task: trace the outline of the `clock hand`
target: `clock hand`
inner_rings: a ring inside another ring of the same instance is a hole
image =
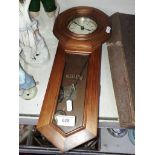
[[[89,31],[93,31],[92,30],[85,28],[83,28]]]
[[[90,31],[92,30],[86,28],[83,26],[82,26],[74,21],[73,22],[73,23],[81,27],[81,30],[85,30],[83,29]]]
[[[82,26],[76,22],[74,20],[73,23],[81,27],[84,27]]]

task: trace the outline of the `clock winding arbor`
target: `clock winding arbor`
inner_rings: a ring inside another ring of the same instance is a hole
[[[97,136],[98,113],[98,109],[100,90],[100,73],[101,53],[102,45],[106,40],[110,38],[111,32],[111,24],[107,15],[95,8],[89,7],[75,7],[61,13],[56,19],[53,31],[59,42],[54,62],[45,96],[38,123],[37,128],[46,138],[63,152],[71,149]]]

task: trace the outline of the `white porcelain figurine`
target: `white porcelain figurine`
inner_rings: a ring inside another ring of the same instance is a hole
[[[20,64],[19,65],[19,97],[20,95],[23,99],[28,100],[29,100],[35,97],[37,93],[36,81],[34,80],[33,76],[29,74],[24,70]]]
[[[32,66],[39,66],[48,61],[49,57],[49,52],[45,42],[43,38],[40,34],[39,32],[37,20],[33,19],[35,18],[30,18],[29,13],[29,7],[31,0],[20,0],[19,5],[19,42],[21,49],[22,47],[22,53],[21,51],[20,56],[24,61],[24,62]]]

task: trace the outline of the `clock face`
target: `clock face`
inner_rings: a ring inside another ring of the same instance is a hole
[[[69,22],[68,27],[68,29],[72,32],[76,34],[90,34],[94,32],[97,28],[97,23],[95,21],[88,17],[77,17],[79,18],[75,18]]]

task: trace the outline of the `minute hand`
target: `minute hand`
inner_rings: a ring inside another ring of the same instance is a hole
[[[75,22],[72,22],[81,27],[81,30],[85,30],[83,29],[90,31],[92,30],[86,28],[83,26],[82,26],[74,21]]]

